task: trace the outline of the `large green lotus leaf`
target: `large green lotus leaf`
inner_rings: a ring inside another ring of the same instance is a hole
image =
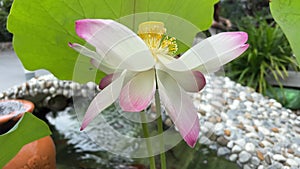
[[[298,0],[273,0],[270,2],[270,6],[271,12],[275,20],[280,26],[287,37],[293,50],[293,51],[297,58],[298,63],[300,64],[300,36],[299,32],[300,26],[300,1]]]
[[[89,63],[89,59],[78,57],[78,53],[74,51],[68,46],[68,42],[75,42],[83,44],[85,42],[75,34],[75,26],[74,24],[77,19],[90,18],[108,18],[117,20],[122,17],[127,15],[145,12],[155,12],[166,13],[170,16],[175,15],[188,21],[194,24],[197,29],[194,29],[188,33],[195,35],[199,30],[204,30],[208,29],[212,22],[213,9],[213,5],[218,0],[186,0],[182,1],[178,0],[14,0],[8,20],[8,30],[14,34],[13,42],[14,48],[17,54],[26,68],[32,70],[43,68],[49,70],[60,79],[72,80],[75,65],[77,73],[79,70],[76,68],[80,66],[80,73],[81,78],[76,77],[74,81],[84,82],[95,79],[96,71]],[[175,25],[173,24],[171,29],[178,29],[177,32],[185,27],[185,25],[179,24]],[[168,22],[168,16],[160,20]],[[100,79],[103,74],[99,73],[96,79]],[[135,23],[135,17],[132,17],[131,23]]]
[[[25,113],[15,126],[10,130],[6,133],[2,135],[0,135],[0,151],[1,149],[0,158],[0,169],[15,156],[24,145],[40,138],[42,138],[51,134],[51,132],[49,128],[46,123],[36,117],[31,113]]]

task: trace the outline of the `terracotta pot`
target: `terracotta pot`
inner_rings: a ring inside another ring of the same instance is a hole
[[[47,136],[40,139],[34,141],[23,146],[16,156],[12,159],[5,165],[3,169],[42,169],[40,168],[47,169],[56,169],[56,159],[55,155],[56,155],[54,142],[50,136]],[[34,104],[32,102],[24,100],[0,100],[0,135],[6,132],[13,127],[22,116],[26,112],[32,112],[34,108]]]

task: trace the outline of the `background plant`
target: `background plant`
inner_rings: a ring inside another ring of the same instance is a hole
[[[246,16],[253,16],[257,15],[264,16],[267,18],[272,18],[269,8],[269,0],[225,0],[221,2],[222,9],[221,7],[221,16],[228,18],[230,18],[233,22],[238,20]]]
[[[289,1],[279,0],[222,0],[221,16],[231,19],[235,25],[235,21],[237,21],[241,19],[246,16],[254,16],[258,14],[265,17],[269,21],[273,21],[275,20],[277,24],[281,27],[288,40],[293,51],[296,56],[298,63],[300,63],[300,50],[299,46],[300,44],[300,40],[299,36],[294,36],[298,34],[300,25],[299,18],[300,13],[299,9],[300,5],[300,1],[294,0]]]
[[[247,16],[240,20],[237,24],[239,30],[247,32],[249,36],[248,42],[250,45],[249,49],[238,59],[234,61],[227,65],[225,69],[228,76],[234,80],[244,85],[252,87],[261,93],[265,94],[266,90],[272,86],[267,82],[266,77],[270,77],[275,79],[280,86],[281,84],[279,78],[283,78],[288,75],[287,70],[289,68],[294,70],[298,70],[297,62],[293,54],[289,44],[287,40],[279,26],[273,22],[269,24],[264,17],[257,17]]]
[[[0,0],[0,42],[4,42],[11,41],[12,39],[12,34],[8,32],[6,28],[7,18],[12,4],[13,0]]]

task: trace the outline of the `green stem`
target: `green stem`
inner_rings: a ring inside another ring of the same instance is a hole
[[[155,94],[155,98],[156,112],[158,117],[159,115],[159,118],[157,120],[158,134],[161,135],[160,144],[160,149],[162,153],[160,153],[160,159],[161,165],[161,169],[166,169],[166,158],[164,149],[164,145],[163,128],[163,124],[161,112],[161,106],[159,94],[158,89],[157,88]]]
[[[155,160],[152,149],[152,147],[151,143],[149,139],[146,139],[147,150],[149,155],[150,165],[150,169],[156,169]],[[148,128],[146,121],[146,116],[145,112],[141,112],[141,117],[142,123],[143,133],[145,138],[149,138],[150,136]]]

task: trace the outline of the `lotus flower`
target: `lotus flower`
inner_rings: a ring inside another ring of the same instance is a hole
[[[177,48],[176,39],[171,37],[166,36],[166,30],[163,23],[159,22],[146,22],[139,25],[138,35],[125,26],[117,22],[111,20],[97,19],[84,19],[76,21],[76,31],[77,35],[88,43],[95,47],[95,51],[76,43],[70,43],[69,46],[82,54],[91,58],[91,63],[102,71],[109,74],[102,79],[99,85],[102,90],[95,97],[90,104],[85,114],[81,128],[82,131],[99,113],[119,99],[119,104],[123,111],[130,112],[139,112],[147,108],[151,103],[156,90],[159,91],[161,101],[172,120],[183,138],[190,147],[194,147],[200,132],[199,121],[196,108],[187,92],[199,92],[206,84],[204,75],[201,73],[210,73],[216,71],[222,66],[240,55],[248,48],[247,39],[247,34],[243,32],[235,32],[221,33],[206,39],[191,48],[180,57],[176,59],[175,55]]]

